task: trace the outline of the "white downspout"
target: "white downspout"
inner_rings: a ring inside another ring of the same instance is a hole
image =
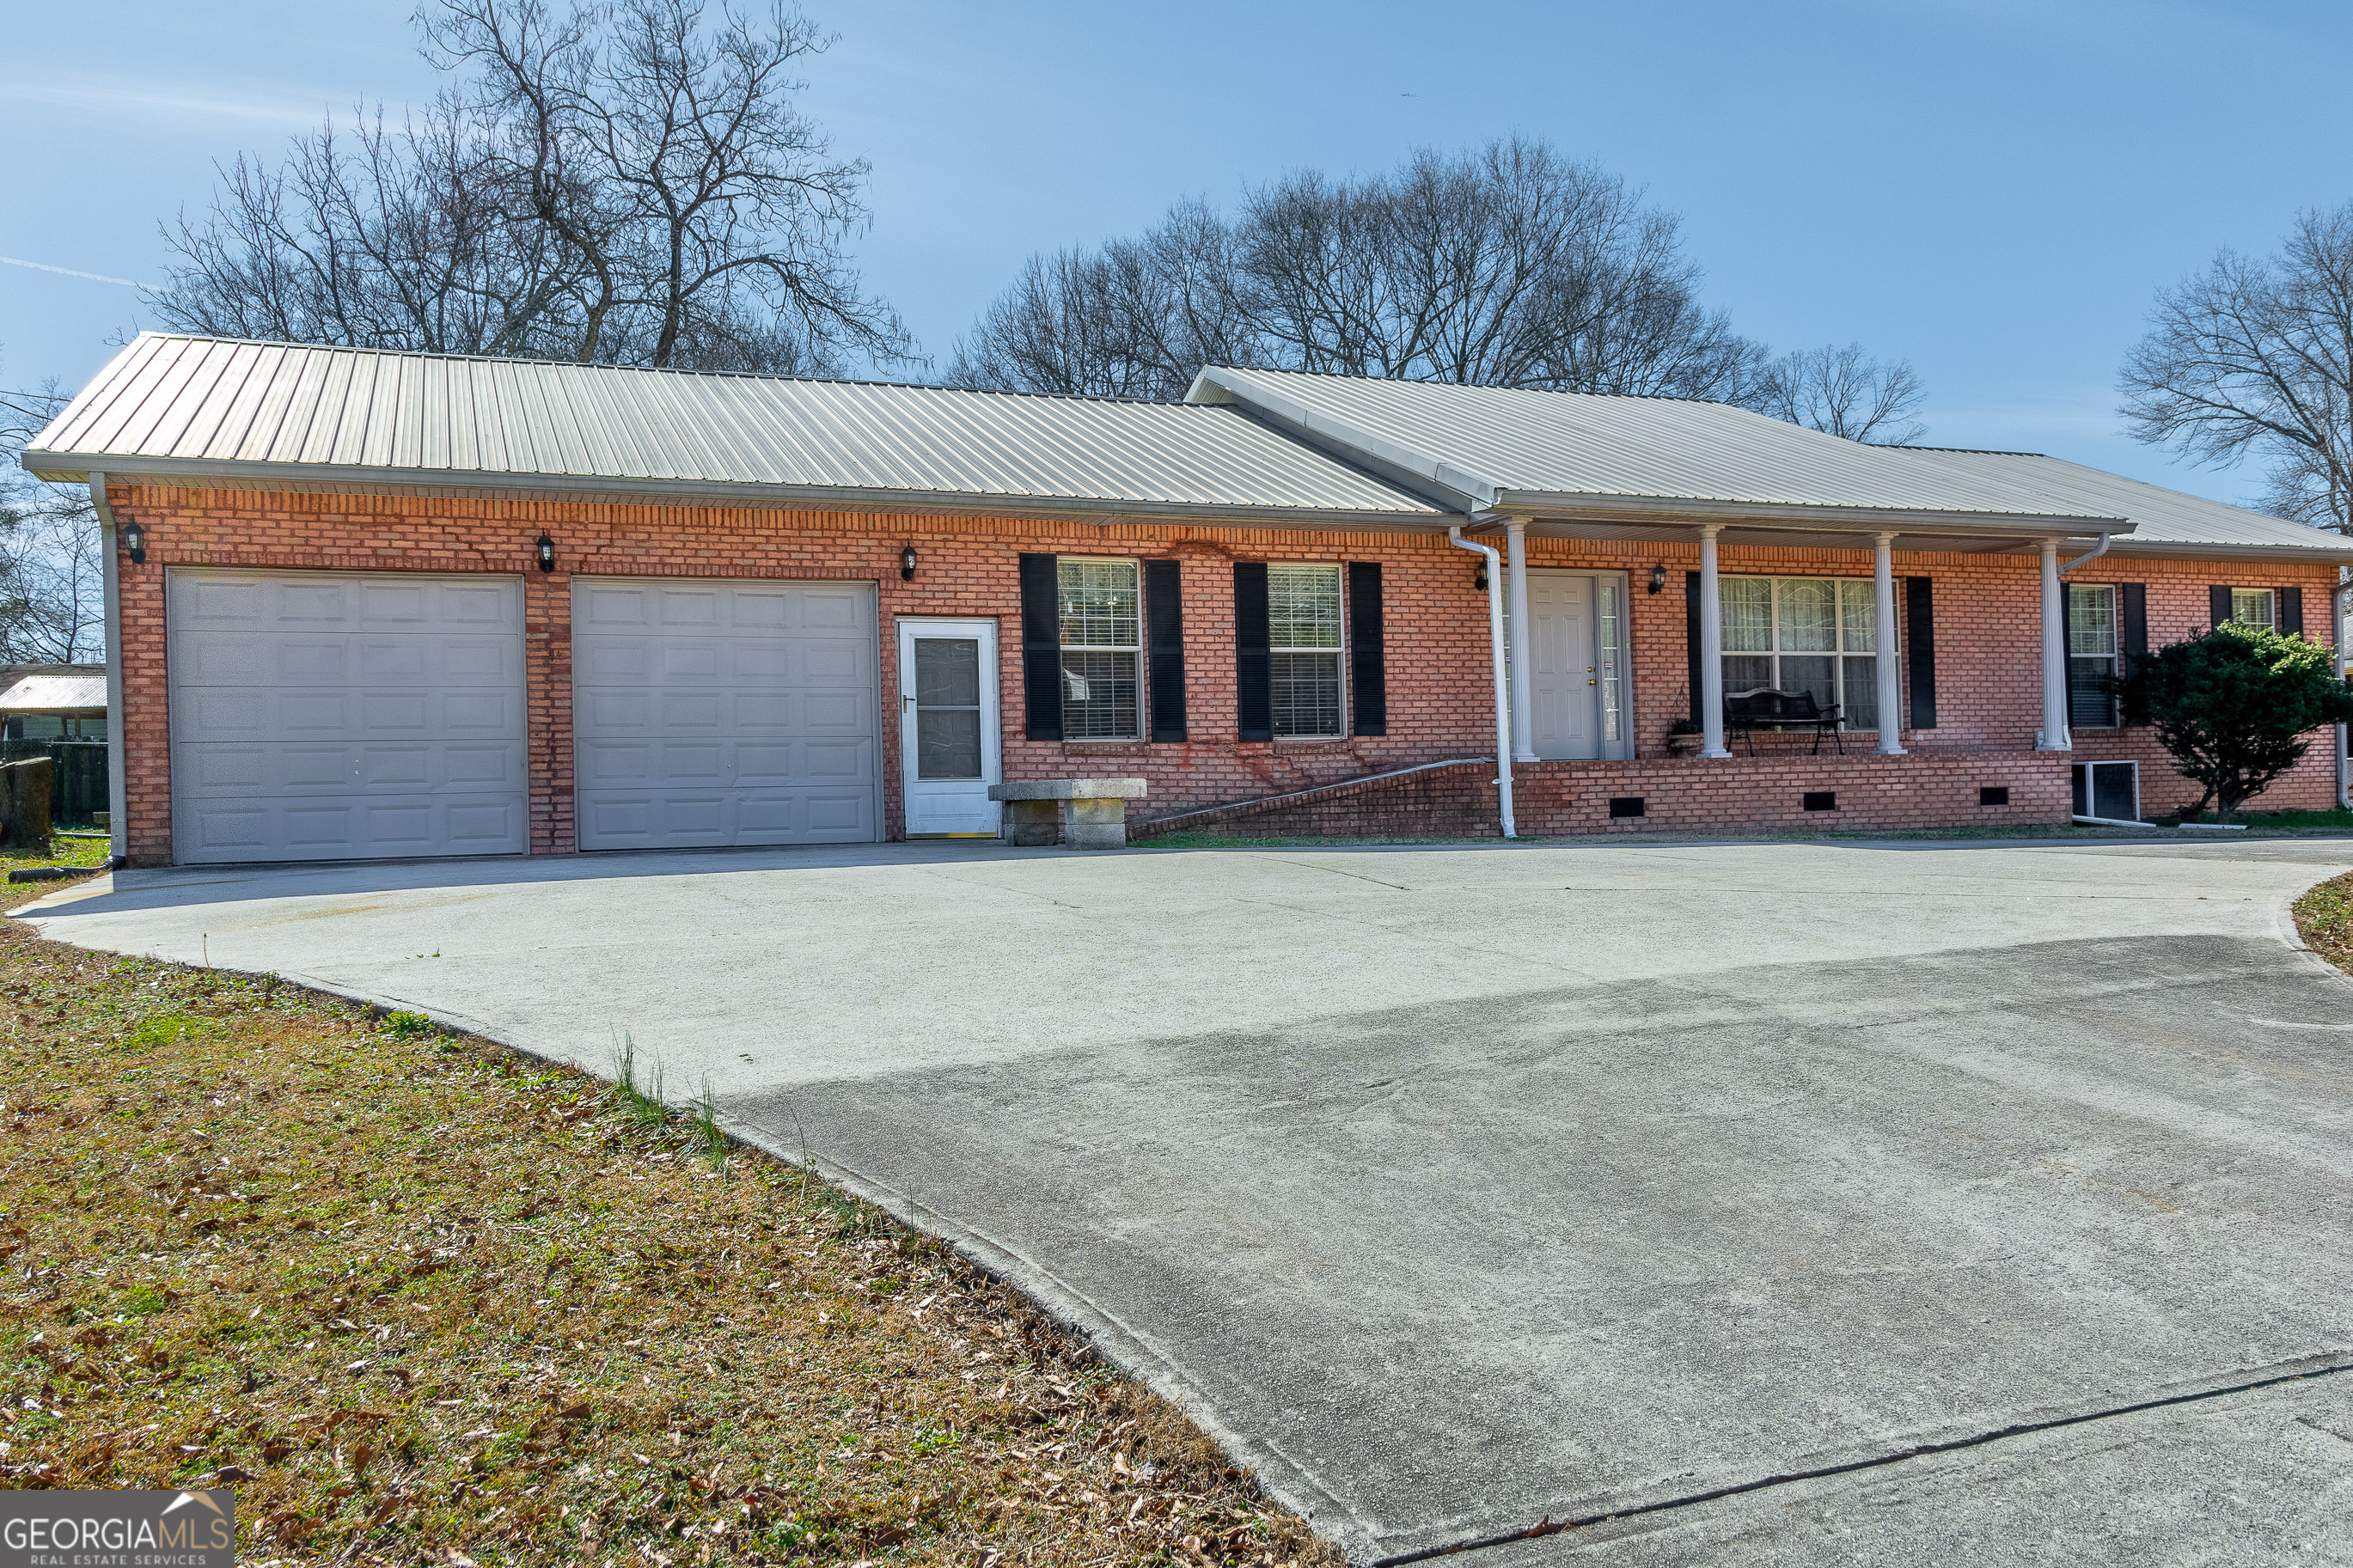
[[[2346,601],[2348,589],[2353,589],[2353,568],[2339,564],[2337,588],[2332,595],[2332,628],[2334,662],[2340,680],[2346,679],[2349,668],[2345,640],[2348,622]],[[2353,765],[2348,765],[2348,727],[2343,723],[2336,726],[2336,799],[2339,809],[2353,809]]]
[[[102,592],[108,710],[110,859],[118,868],[127,860],[127,793],[121,623],[119,571],[120,540],[106,492],[106,475],[93,470],[86,476],[95,513],[101,526]]]
[[[1506,676],[1503,605],[1504,579],[1503,563],[1497,552],[1490,546],[1463,539],[1460,524],[1448,528],[1449,541],[1458,547],[1481,554],[1485,561],[1490,619],[1494,703],[1496,750],[1502,835],[1506,839],[1516,838],[1514,813],[1509,690]]]

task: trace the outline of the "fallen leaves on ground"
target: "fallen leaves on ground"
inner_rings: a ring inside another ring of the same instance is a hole
[[[2353,974],[2353,873],[2323,883],[2306,893],[2293,906],[2298,930],[2309,948],[2343,971]]]

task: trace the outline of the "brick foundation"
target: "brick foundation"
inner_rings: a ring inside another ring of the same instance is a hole
[[[2058,753],[1931,752],[1896,758],[1851,752],[1846,756],[1773,753],[1728,759],[1663,758],[1620,762],[1551,762],[1518,764],[1514,771],[1515,827],[1527,837],[1654,832],[1737,832],[1854,829],[1888,831],[1960,826],[2063,825],[2071,816],[2071,757]],[[1430,768],[1405,775],[1358,781],[1292,796],[1131,825],[1131,837],[1143,841],[1173,831],[1210,831],[1243,837],[1490,837],[1501,831],[1494,765],[1482,762]],[[1641,816],[1611,816],[1613,799],[1642,801]],[[2005,805],[1980,805],[1980,790],[2006,789]],[[1809,794],[1831,795],[1832,809],[1806,810]]]
[[[473,498],[266,492],[115,484],[109,499],[119,519],[146,527],[146,563],[121,559],[124,699],[120,722],[132,863],[167,863],[172,847],[164,580],[171,565],[515,574],[525,585],[531,850],[564,854],[575,848],[570,597],[574,574],[850,580],[878,584],[882,692],[896,691],[894,619],[916,615],[997,620],[1006,779],[1141,774],[1152,792],[1131,814],[1146,819],[1292,792],[1324,790],[1364,776],[1493,752],[1486,598],[1471,585],[1477,563],[1437,536],[1124,521],[970,517]],[[1640,763],[1543,764],[1526,771],[1518,816],[1526,833],[1609,831],[1608,795],[1657,794],[1644,826],[1943,825],[1985,821],[1968,781],[1989,768],[2018,771],[2040,719],[2038,561],[2030,555],[1899,553],[1896,573],[1935,581],[1938,727],[1902,731],[1911,759],[1795,759],[1781,749],[1729,764],[1664,758],[1669,724],[1690,710],[1683,583],[1697,546],[1531,538],[1532,567],[1625,572],[1630,584],[1630,735]],[[1024,551],[1176,559],[1181,565],[1189,741],[1176,743],[1033,742],[1022,737],[1018,558]],[[1243,742],[1235,739],[1231,562],[1241,560],[1382,563],[1388,732],[1326,741]],[[2152,643],[2175,640],[2207,624],[2207,584],[2305,587],[2308,632],[2325,640],[2333,567],[2133,560],[2111,555],[2080,568],[2070,580],[2145,582]],[[1429,780],[1393,792],[1387,805],[1318,805],[1315,820],[1396,824],[1418,809],[1423,828],[1366,826],[1362,832],[1453,832],[1477,816]],[[2146,809],[2160,812],[2195,800],[2141,731],[2082,731],[2075,757],[2141,759]],[[1869,551],[1725,546],[1725,572],[1868,576]],[[2258,803],[2265,806],[2327,806],[2333,794],[2328,743],[2319,736],[2310,756]],[[2064,760],[2031,763],[2059,783],[2011,781],[2018,821],[2064,816]],[[902,833],[897,725],[881,725],[886,837]],[[1839,791],[1840,814],[1800,814],[1780,804],[1803,787]],[[557,571],[537,572],[531,543],[543,530],[556,542]],[[908,542],[920,552],[916,577],[902,582],[896,558]],[[1665,591],[1643,591],[1653,565],[1665,568]]]

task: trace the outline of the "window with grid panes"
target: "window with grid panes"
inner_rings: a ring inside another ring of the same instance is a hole
[[[2069,721],[2071,727],[2114,728],[2117,721],[2117,699],[2106,683],[2117,675],[2118,643],[2116,595],[2113,584],[2069,584],[2067,611]]]
[[[2273,629],[2276,627],[2276,607],[2274,592],[2267,589],[2232,588],[2231,595],[2232,621],[2244,626]]]
[[[1787,692],[1810,691],[1823,710],[1838,707],[1848,730],[1875,731],[1878,726],[1873,584],[1864,579],[1723,576],[1719,578],[1725,693],[1728,696],[1765,687]]]
[[[1277,738],[1331,738],[1344,734],[1341,684],[1341,574],[1338,565],[1270,564],[1268,570],[1272,731]]]
[[[1063,556],[1057,563],[1064,740],[1140,740],[1139,674],[1141,649],[1139,570],[1137,562]]]

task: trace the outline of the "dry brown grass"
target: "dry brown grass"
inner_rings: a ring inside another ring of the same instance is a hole
[[[234,1486],[242,1558],[340,1563],[1337,1563],[1297,1519],[1265,1500],[1173,1405],[1091,1360],[1083,1344],[944,1248],[779,1162],[710,1145],[691,1117],[659,1115],[596,1079],[271,982],[75,951],[7,923],[0,941],[0,1485],[67,1487]]]
[[[2308,947],[2343,971],[2353,974],[2353,873],[2320,884],[2300,898],[2293,908],[2298,929]]]

